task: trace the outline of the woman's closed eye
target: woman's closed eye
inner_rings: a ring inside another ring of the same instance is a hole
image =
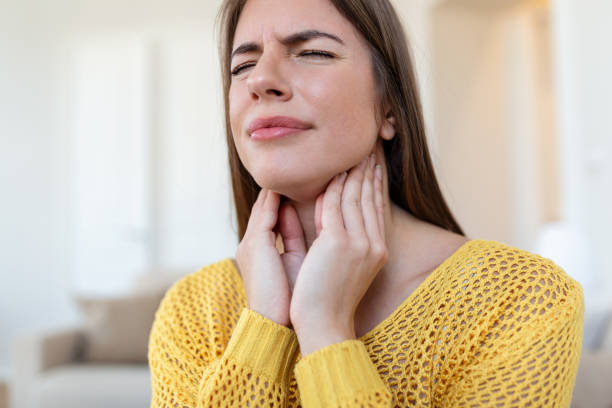
[[[325,59],[334,58],[332,54],[324,51],[312,50],[306,50],[297,55],[302,56],[311,56],[317,58],[321,58]],[[249,63],[245,63],[236,67],[231,71],[231,75],[236,76],[245,69],[255,64],[251,62]]]

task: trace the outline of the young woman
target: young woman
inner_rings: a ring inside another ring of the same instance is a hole
[[[149,360],[153,390],[152,406],[193,407],[221,406],[312,407],[390,406],[557,407],[569,405],[581,347],[583,304],[581,287],[549,259],[494,241],[466,238],[443,199],[429,156],[415,78],[403,30],[389,0],[225,0],[220,9],[220,51],[224,89],[228,151],[241,242],[235,256],[207,266],[175,283],[161,302],[150,335]]]

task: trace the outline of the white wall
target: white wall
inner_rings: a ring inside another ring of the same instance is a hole
[[[63,88],[66,82],[64,61],[57,28],[47,20],[45,5],[32,2],[10,1],[2,3],[0,17],[3,34],[0,38],[0,268],[0,366],[4,367],[8,364],[10,336],[20,329],[33,325],[51,325],[75,318],[75,314],[65,294],[69,283],[70,272],[66,255],[67,229],[66,185],[68,152],[63,132],[65,128],[65,95]]]
[[[160,238],[158,263],[167,266],[201,265],[213,262],[227,256],[233,256],[237,242],[237,226],[230,224],[233,220],[233,206],[231,196],[223,120],[223,106],[219,76],[217,72],[217,51],[208,30],[194,31],[187,30],[165,37],[160,46],[160,112],[164,112],[160,124],[159,155],[160,160],[158,186],[159,224],[157,234]]]
[[[612,3],[604,0],[589,0],[578,2],[570,0],[552,0],[553,10],[555,81],[559,93],[558,104],[562,167],[562,211],[566,224],[560,233],[571,243],[581,237],[587,244],[583,247],[568,247],[567,252],[574,252],[580,257],[576,267],[584,266],[583,275],[591,277],[584,282],[587,312],[597,313],[610,305],[610,291],[612,287],[612,260],[609,255],[612,242],[610,233],[612,227],[612,124],[610,117],[612,110],[612,48],[607,43],[612,36],[612,26],[609,21],[612,14]]]
[[[16,334],[38,328],[72,323],[81,318],[71,299],[71,291],[90,287],[94,276],[75,268],[75,192],[74,141],[75,83],[72,77],[77,49],[87,37],[124,34],[141,38],[144,43],[157,45],[162,55],[158,61],[160,94],[158,111],[167,115],[150,122],[156,127],[156,172],[148,172],[155,176],[156,211],[154,259],[157,267],[194,269],[232,253],[235,237],[231,224],[224,146],[219,132],[217,99],[209,97],[215,94],[217,60],[211,30],[219,2],[179,1],[170,3],[159,1],[103,2],[66,0],[46,3],[27,0],[3,1],[0,22],[3,32],[0,42],[0,183],[2,194],[0,202],[0,334],[0,372],[8,370],[10,339]],[[107,290],[115,287],[107,281]]]

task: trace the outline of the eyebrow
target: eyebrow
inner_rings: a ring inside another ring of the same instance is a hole
[[[295,33],[288,36],[281,40],[281,43],[286,46],[294,45],[308,41],[317,38],[329,38],[343,45],[346,45],[340,38],[332,34],[312,29]],[[250,52],[258,52],[262,50],[258,43],[249,42],[241,45],[232,52],[230,61],[237,55],[244,54]]]

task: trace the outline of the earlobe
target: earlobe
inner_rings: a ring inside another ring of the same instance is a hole
[[[396,131],[395,127],[396,123],[395,117],[393,116],[388,116],[385,120],[382,126],[380,131],[381,137],[382,137],[386,140],[391,140],[395,135]]]

